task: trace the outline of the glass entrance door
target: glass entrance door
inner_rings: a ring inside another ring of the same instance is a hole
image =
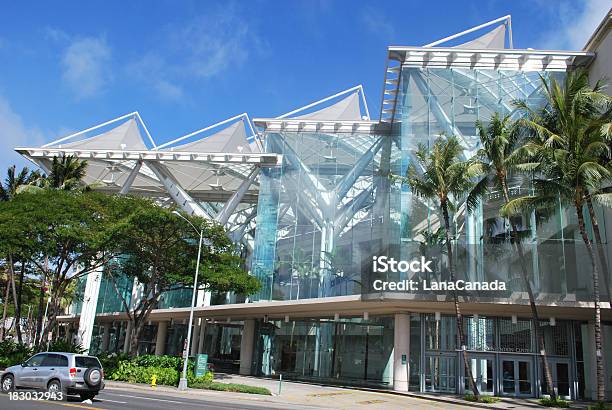
[[[484,395],[494,395],[495,361],[493,355],[469,354],[469,361],[473,377],[479,392]],[[467,374],[464,374],[464,382],[465,393],[469,393],[471,391]]]
[[[425,362],[425,387],[426,391],[437,392],[455,393],[457,389],[455,381],[456,381],[456,371],[455,364],[457,359],[457,355],[426,355]]]
[[[514,396],[533,396],[533,365],[532,358],[506,357],[502,357],[500,361],[501,363],[500,369],[501,391],[501,395]]]
[[[549,363],[552,377],[553,387],[561,398],[569,401],[572,397],[571,391],[570,361],[566,359],[555,359],[557,358],[549,359]],[[549,394],[546,383],[543,363],[541,366],[541,378],[542,394],[545,395]]]

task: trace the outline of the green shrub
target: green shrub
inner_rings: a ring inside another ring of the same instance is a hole
[[[9,340],[4,341],[0,342],[0,368],[4,368],[18,364],[22,363],[32,355],[34,351],[25,345],[14,342]]]
[[[471,393],[469,393],[464,396],[465,401],[466,400],[472,402],[477,402],[486,403],[490,404],[498,402],[500,399],[497,397],[485,395],[481,395],[477,401],[476,396]]]
[[[152,380],[152,376],[155,375],[157,379],[156,382],[159,385],[167,385],[174,386],[178,385],[179,377],[179,372],[173,368],[154,366],[144,367],[136,365],[134,361],[122,360],[118,364],[116,370],[109,374],[108,378],[111,380],[124,381],[131,383],[143,383],[150,384]]]
[[[612,405],[609,405],[604,402],[597,402],[596,404],[592,406],[588,406],[588,410],[612,410]]]
[[[195,384],[199,384],[208,383],[212,382],[214,378],[214,373],[211,371],[207,371],[204,375],[204,376],[199,377],[195,377],[194,373],[192,372],[188,372],[187,377],[189,387],[190,386]]]
[[[61,340],[56,340],[49,343],[42,343],[34,348],[34,353],[49,351],[61,352],[74,353],[80,354],[86,351],[80,344],[76,344],[68,342]]]
[[[544,406],[549,407],[553,407],[566,408],[570,407],[570,403],[568,401],[560,399],[558,397],[554,400],[550,398],[543,398],[539,400],[539,403]]]
[[[194,388],[205,389],[219,391],[234,392],[267,395],[271,395],[271,392],[267,388],[245,385],[240,384],[228,383],[209,382],[207,383],[196,383],[190,387]]]
[[[120,354],[103,352],[97,356],[100,361],[105,373],[109,375],[117,370],[120,361],[124,361],[129,360],[129,355],[122,353]]]
[[[182,369],[182,364],[183,362],[181,358],[177,356],[161,355],[162,356],[150,355],[140,355],[142,356],[137,356],[132,359],[132,363],[137,366],[144,367],[163,367],[172,368],[177,370]]]

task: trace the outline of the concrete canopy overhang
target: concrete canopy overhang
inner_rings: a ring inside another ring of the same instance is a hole
[[[449,295],[442,301],[408,299],[397,294],[383,294],[369,300],[364,300],[361,295],[355,295],[313,299],[282,301],[272,301],[226,305],[217,305],[194,308],[195,317],[219,320],[234,320],[255,319],[267,317],[271,320],[282,319],[288,315],[291,319],[306,318],[333,318],[336,313],[341,317],[361,317],[365,311],[370,315],[390,315],[401,312],[454,314],[454,305]],[[485,316],[509,316],[531,317],[531,311],[527,299],[512,299],[506,298],[475,302],[461,302],[463,315],[479,314]],[[593,316],[593,303],[585,302],[563,302],[554,303],[548,302],[537,307],[542,319],[553,317],[560,319],[591,320]],[[158,309],[152,311],[149,317],[151,322],[188,319],[190,307]],[[126,320],[126,313],[114,313],[110,314],[97,314],[96,319],[100,321]],[[602,303],[602,315],[605,320],[612,320],[612,314],[607,303]],[[59,316],[60,322],[78,322],[79,315]]]

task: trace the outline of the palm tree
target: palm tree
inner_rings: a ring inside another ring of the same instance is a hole
[[[536,192],[532,195],[512,200],[502,208],[502,214],[507,216],[535,209],[554,210],[559,200],[563,205],[575,208],[578,223],[579,232],[584,243],[591,263],[595,314],[594,323],[597,383],[597,400],[602,402],[605,398],[603,367],[603,352],[602,348],[599,273],[592,242],[587,234],[583,210],[588,198],[604,206],[612,206],[612,193],[601,193],[601,183],[612,175],[608,167],[601,165],[601,157],[609,158],[609,150],[602,128],[611,121],[610,99],[589,85],[588,76],[584,71],[569,72],[562,84],[552,78],[548,80],[542,78],[543,87],[547,103],[541,110],[533,110],[524,102],[517,102],[518,107],[528,116],[520,122],[533,131],[532,141],[526,145],[540,163],[537,169],[540,175],[532,181]],[[596,224],[596,217],[593,212],[592,223]]]
[[[48,188],[70,190],[78,188],[86,173],[87,161],[80,161],[74,156],[63,156],[59,157],[54,157],[50,171],[45,180],[44,186]]]
[[[16,173],[16,166],[14,165],[7,169],[7,175],[4,184],[0,183],[0,201],[6,201],[10,200],[24,187],[40,181],[41,175],[38,171],[30,171],[26,166],[18,173]]]
[[[460,161],[463,154],[463,149],[456,137],[452,136],[447,138],[439,137],[435,142],[432,149],[424,145],[420,145],[416,155],[417,160],[424,171],[420,176],[414,167],[409,167],[406,178],[399,178],[404,182],[408,184],[414,194],[426,199],[436,201],[444,220],[444,231],[449,273],[451,282],[455,282],[455,273],[451,240],[450,235],[450,222],[449,211],[455,209],[455,202],[466,196],[474,187],[472,180],[475,173],[475,168],[472,163]],[[465,339],[463,325],[463,320],[456,291],[452,291],[456,318],[457,333],[462,350],[464,364],[470,387],[474,395],[478,400],[480,393],[475,383],[465,347]],[[472,210],[472,203],[468,203],[468,210]]]
[[[494,186],[502,192],[505,205],[510,202],[510,196],[508,182],[513,173],[522,172],[530,172],[540,164],[523,161],[525,155],[518,127],[511,120],[509,115],[501,117],[498,113],[493,113],[488,127],[480,121],[475,122],[482,146],[477,152],[473,160],[475,165],[479,167],[482,176],[470,194],[469,201],[480,199]],[[545,347],[545,337],[540,328],[540,319],[526,264],[525,254],[518,227],[512,218],[508,218],[511,226],[511,242],[515,247],[518,254],[523,284],[528,295],[535,335],[542,357],[544,368],[546,386],[553,400],[557,398],[553,387],[552,378]]]

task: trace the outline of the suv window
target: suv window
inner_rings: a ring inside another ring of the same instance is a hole
[[[68,367],[68,360],[66,356],[58,354],[47,354],[41,366],[46,367],[58,366],[59,367]]]
[[[76,356],[75,359],[75,367],[85,368],[96,367],[100,368],[102,367],[99,361],[96,357],[86,356]]]
[[[26,362],[26,366],[29,367],[35,367],[42,366],[42,362],[46,359],[47,355],[48,354],[39,354],[32,357]]]

